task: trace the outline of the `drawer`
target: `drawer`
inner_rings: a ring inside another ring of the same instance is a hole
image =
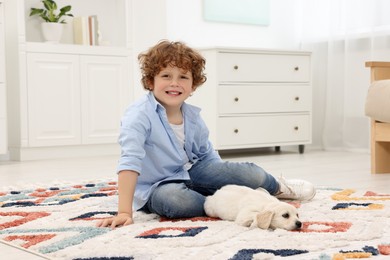
[[[266,115],[252,116],[230,117],[218,117],[217,143],[219,147],[230,146],[254,146],[261,147],[263,143],[268,146],[272,144],[295,142],[307,143],[311,141],[311,126],[310,114],[290,114],[288,115]]]
[[[287,54],[245,53],[233,53],[219,52],[217,58],[217,71],[220,82],[310,82],[310,55]]]
[[[219,114],[250,113],[290,112],[296,112],[311,111],[311,87],[308,85],[232,85],[220,85],[218,88],[218,110]]]

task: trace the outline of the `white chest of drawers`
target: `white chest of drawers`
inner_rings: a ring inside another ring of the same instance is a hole
[[[283,145],[299,145],[299,152],[303,152],[304,144],[311,144],[312,128],[311,124],[312,108],[311,67],[311,56],[310,52],[223,48],[201,49],[206,61],[206,70],[207,80],[205,84],[197,89],[188,102],[202,108],[202,116],[210,130],[210,139],[217,150],[252,148],[275,146],[278,150]]]

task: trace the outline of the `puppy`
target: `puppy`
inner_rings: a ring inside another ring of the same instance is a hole
[[[298,216],[297,209],[293,206],[287,203],[283,202],[272,196],[266,191],[260,188],[256,190],[244,186],[232,185],[227,185],[216,191],[214,195],[207,197],[204,206],[206,214],[211,217],[217,217],[224,220],[234,221],[240,225],[253,228],[270,229],[279,229],[293,230],[301,228],[302,224]]]

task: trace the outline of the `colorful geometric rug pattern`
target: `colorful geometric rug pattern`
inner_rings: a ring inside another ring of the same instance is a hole
[[[229,259],[234,260],[249,259],[305,259],[336,260],[356,258],[390,259],[390,195],[366,191],[319,188],[313,201],[302,203],[293,202],[298,209],[304,227],[299,231],[249,229],[230,222],[212,218],[203,217],[175,220],[161,218],[154,214],[134,213],[135,224],[115,229],[95,227],[95,223],[100,219],[115,215],[117,207],[117,189],[116,182],[93,182],[79,185],[55,185],[46,188],[8,189],[0,192],[0,240],[53,259],[102,260],[157,259]]]

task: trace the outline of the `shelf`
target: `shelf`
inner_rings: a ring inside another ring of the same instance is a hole
[[[129,49],[123,47],[101,46],[76,45],[74,44],[58,44],[39,42],[26,42],[26,52],[45,53],[74,54],[97,55],[121,56],[128,56],[131,54]]]
[[[129,38],[128,21],[127,17],[129,8],[128,0],[85,0],[81,1],[61,0],[57,0],[58,7],[62,7],[68,4],[72,6],[71,12],[75,17],[96,15],[98,19],[98,27],[105,45],[115,47],[128,47]],[[40,8],[43,6],[40,0],[17,0],[21,2],[17,8],[21,11],[20,15],[24,18],[24,23],[23,25],[25,32],[21,31],[24,35],[26,42],[33,42],[42,43],[43,39],[41,32],[40,25],[43,21],[38,17],[30,17],[29,15],[31,7]],[[73,42],[73,17],[65,17],[66,22],[61,40],[61,44],[67,44],[71,45]]]

